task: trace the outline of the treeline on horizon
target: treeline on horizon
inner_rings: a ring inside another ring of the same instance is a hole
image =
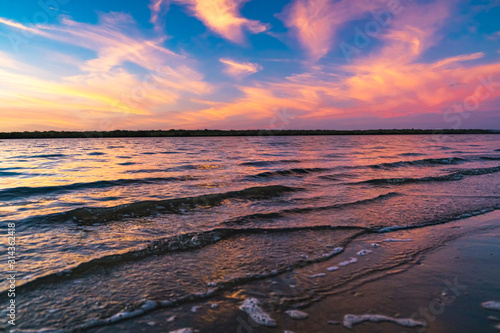
[[[213,130],[209,129],[199,130],[183,130],[172,129],[168,130],[125,130],[103,131],[48,131],[0,132],[0,139],[25,139],[48,138],[109,138],[132,137],[197,137],[220,136],[286,136],[309,135],[402,135],[425,134],[500,134],[500,131],[476,129],[445,129],[433,130],[411,129],[389,129],[367,130]]]

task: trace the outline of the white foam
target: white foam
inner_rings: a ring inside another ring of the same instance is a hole
[[[177,330],[171,331],[168,332],[170,333],[193,333],[193,329],[191,328],[182,328]]]
[[[329,272],[334,271],[335,271],[339,269],[339,267],[337,266],[330,266],[332,267],[328,267],[327,270],[327,271],[331,271]]]
[[[342,247],[339,247],[335,248],[332,252],[323,254],[323,256],[324,258],[328,258],[340,253],[344,250]]]
[[[116,314],[111,317],[104,319],[95,319],[87,322],[81,325],[76,327],[77,330],[83,330],[100,326],[102,326],[118,322],[123,320],[140,316],[157,308],[158,308],[161,303],[154,301],[146,300],[143,305],[139,308],[135,310],[129,311],[123,311]]]
[[[499,318],[495,316],[488,316],[488,319],[494,321],[500,321],[500,318]]]
[[[370,314],[358,315],[348,314],[344,316],[343,324],[345,328],[351,329],[355,325],[367,321],[378,323],[379,322],[392,322],[405,327],[414,327],[419,326],[426,327],[426,323],[421,321],[417,321],[410,318],[395,318],[383,315]]]
[[[500,324],[496,324],[498,325],[494,326],[495,329],[500,330]]]
[[[252,320],[261,325],[271,327],[276,327],[276,321],[270,317],[270,315],[265,312],[261,309],[259,305],[260,303],[258,299],[254,298],[246,298],[242,304],[239,309],[245,312],[249,315]]]
[[[357,253],[358,256],[363,256],[368,254],[372,252],[372,251],[367,249],[363,249],[358,252]]]
[[[299,319],[297,320],[306,319],[308,316],[308,314],[302,311],[298,310],[287,310],[285,313],[289,316],[294,319]]]
[[[500,311],[500,302],[494,301],[489,301],[481,303],[481,306],[486,309],[491,310]]]
[[[307,277],[311,278],[322,277],[326,276],[326,273],[319,273],[317,274],[310,275]]]
[[[378,243],[372,243],[371,246],[376,248],[380,246]]]
[[[195,313],[202,307],[200,306],[199,306],[195,305],[197,306],[192,306],[191,311],[191,312]]]
[[[382,240],[382,242],[410,242],[414,240],[412,239],[396,239],[390,238],[388,239]]]
[[[351,258],[338,264],[338,266],[344,267],[350,264],[356,263],[358,260],[356,258],[352,257]]]

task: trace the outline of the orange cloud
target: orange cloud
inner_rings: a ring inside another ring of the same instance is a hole
[[[223,37],[235,43],[240,43],[244,42],[243,28],[253,33],[258,33],[266,31],[269,26],[258,21],[245,18],[240,15],[240,9],[247,0],[171,0],[187,6],[192,14],[207,26],[211,30]]]
[[[76,22],[66,18],[58,26],[48,25],[40,25],[35,28],[43,33],[44,37],[63,43],[75,45],[94,51],[98,56],[85,62],[70,62],[73,67],[76,63],[81,73],[49,80],[50,74],[39,70],[26,74],[26,70],[31,67],[4,53],[0,53],[0,79],[0,96],[2,117],[9,110],[15,110],[19,117],[36,109],[40,115],[38,119],[40,123],[55,123],[49,120],[63,110],[67,111],[63,119],[78,119],[82,123],[116,116],[125,117],[153,115],[159,106],[173,105],[180,100],[188,101],[191,95],[202,95],[212,92],[212,87],[204,81],[203,76],[191,67],[195,64],[185,56],[177,54],[161,46],[162,39],[150,40],[143,38],[134,27],[135,22],[128,15],[112,13],[101,16],[99,24],[95,25]],[[131,73],[123,66],[129,62],[134,63],[143,68],[145,73]],[[24,29],[16,24],[10,24],[11,29]]]
[[[225,73],[236,78],[242,78],[249,75],[253,74],[262,70],[262,66],[258,64],[247,62],[239,62],[226,58],[222,58],[218,60],[225,65]]]

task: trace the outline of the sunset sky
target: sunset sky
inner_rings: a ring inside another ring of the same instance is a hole
[[[262,128],[305,129],[449,128],[481,128],[500,129],[500,1],[404,0],[155,0],[149,1],[97,0],[19,0],[0,4],[0,131],[61,130],[170,129],[249,129]]]

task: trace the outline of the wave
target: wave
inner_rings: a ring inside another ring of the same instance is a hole
[[[373,168],[390,168],[408,166],[420,166],[443,165],[452,165],[467,162],[465,159],[456,157],[452,157],[448,158],[443,158],[425,159],[410,161],[401,161],[386,163],[377,164],[368,166],[368,167]]]
[[[130,170],[126,172],[128,173],[148,173],[169,172],[173,172],[191,170],[195,170],[200,168],[200,166],[198,165],[189,164],[187,165],[183,165],[175,167],[163,169],[148,169]]]
[[[303,267],[315,263],[327,260],[343,252],[345,247],[337,247],[330,253],[317,258],[307,259],[301,259],[297,262],[266,272],[252,274],[248,274],[244,276],[236,277],[223,281],[209,285],[207,291],[192,293],[174,299],[166,300],[143,300],[139,303],[137,303],[130,309],[123,310],[108,317],[89,320],[75,327],[72,331],[80,331],[108,325],[125,320],[141,316],[145,314],[161,308],[168,308],[190,302],[203,300],[236,286],[258,280],[267,279],[279,275],[297,268]],[[347,244],[351,241],[349,239],[344,242]]]
[[[47,159],[56,158],[60,158],[67,157],[67,155],[63,154],[42,154],[38,155],[23,155],[11,157],[12,159],[17,158],[49,158]]]
[[[0,177],[9,177],[22,175],[22,173],[15,172],[9,171],[0,171]]]
[[[362,205],[367,204],[403,195],[397,192],[389,192],[389,193],[380,195],[375,197],[346,203],[341,203],[332,205],[316,207],[306,207],[285,209],[280,211],[267,213],[257,213],[240,217],[235,219],[224,222],[225,225],[239,225],[247,223],[249,220],[260,219],[268,220],[283,217],[290,214],[298,214],[316,211],[320,211],[334,209],[339,209],[353,206],[358,205]]]
[[[224,240],[242,235],[261,234],[273,234],[299,232],[305,231],[346,230],[351,230],[356,231],[355,236],[346,237],[345,242],[352,240],[356,236],[369,232],[369,229],[357,226],[342,226],[320,225],[318,226],[288,227],[282,228],[222,228],[201,232],[191,232],[153,241],[145,248],[118,254],[113,254],[83,262],[71,268],[42,276],[30,281],[15,287],[21,292],[28,292],[46,284],[59,283],[77,278],[96,271],[100,268],[107,269],[127,263],[138,261],[158,255],[163,255],[169,253],[182,252],[200,249]],[[339,252],[333,251],[314,258],[301,259],[300,263],[313,263],[328,259]],[[0,295],[5,296],[8,290],[4,290]]]
[[[373,184],[403,184],[412,183],[427,182],[450,181],[454,181],[463,179],[466,176],[482,175],[500,172],[500,166],[495,167],[485,168],[468,169],[464,169],[448,174],[440,176],[434,176],[418,178],[390,178],[374,179],[353,183],[356,184],[366,183]]]
[[[320,172],[328,170],[329,169],[323,168],[295,168],[291,169],[273,171],[270,171],[264,172],[254,175],[247,176],[247,178],[267,178],[279,176],[301,176],[316,172]]]
[[[337,173],[339,174],[323,175],[318,176],[319,179],[332,180],[342,180],[346,178],[353,178],[358,177],[354,174],[346,173]]]
[[[399,156],[423,156],[426,154],[418,153],[403,153],[399,154]]]
[[[500,157],[498,156],[481,156],[480,158],[484,160],[500,160]]]
[[[78,190],[86,189],[105,188],[138,184],[147,184],[177,181],[195,180],[200,178],[190,176],[186,176],[184,177],[154,177],[134,179],[105,180],[83,183],[74,183],[65,185],[36,187],[17,187],[0,190],[0,200],[6,201],[10,201],[26,197],[46,194],[63,193]]]
[[[113,221],[129,217],[141,217],[161,213],[178,213],[187,208],[206,207],[210,207],[221,204],[225,200],[233,198],[252,199],[264,199],[280,195],[286,193],[297,191],[301,189],[278,185],[270,185],[272,186],[254,187],[248,188],[238,191],[233,191],[221,193],[208,194],[192,197],[186,197],[173,199],[150,201],[141,201],[128,204],[111,207],[84,207],[71,210],[66,212],[34,217],[23,220],[23,222],[34,222],[39,219],[45,222],[63,222],[71,220],[81,223],[89,223]]]
[[[278,160],[276,161],[257,161],[243,162],[238,165],[247,166],[269,166],[279,164],[283,164],[300,163],[304,161],[296,160]]]

